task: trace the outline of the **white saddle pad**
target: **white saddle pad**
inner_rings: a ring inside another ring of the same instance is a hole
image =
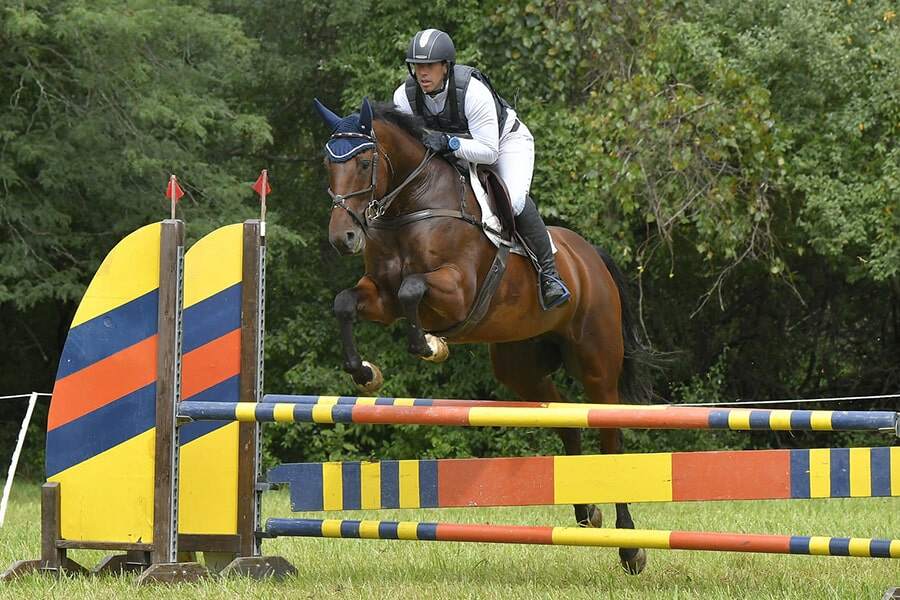
[[[499,247],[502,239],[496,232],[502,232],[502,226],[499,217],[492,211],[486,191],[483,188],[477,176],[474,164],[469,163],[468,167],[470,176],[469,178],[475,196],[481,209],[482,219],[482,223],[488,227],[483,230],[488,239],[497,247]],[[526,257],[527,253],[520,243],[516,239],[511,251]],[[557,251],[552,235],[547,231],[550,238],[552,251],[555,255]]]

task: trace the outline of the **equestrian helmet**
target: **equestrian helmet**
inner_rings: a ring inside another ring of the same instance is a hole
[[[450,36],[445,32],[435,29],[428,29],[417,32],[410,42],[407,50],[406,63],[410,64],[417,63],[428,63],[443,62],[454,63],[456,58],[455,46]]]

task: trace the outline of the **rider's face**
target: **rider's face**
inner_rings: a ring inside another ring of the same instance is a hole
[[[446,63],[418,63],[414,64],[414,70],[415,76],[423,92],[427,94],[439,90],[446,75],[448,67]]]

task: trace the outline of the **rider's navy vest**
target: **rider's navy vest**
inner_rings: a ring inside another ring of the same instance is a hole
[[[437,114],[432,114],[425,105],[423,92],[413,76],[409,75],[404,86],[407,98],[414,113],[424,118],[426,126],[430,129],[448,133],[470,135],[467,119],[465,115],[465,99],[468,86],[473,76],[484,84],[492,94],[498,117],[499,132],[502,133],[507,115],[507,110],[510,106],[494,89],[488,77],[473,67],[455,64],[453,68],[453,73],[448,79],[448,86],[453,85],[448,91],[447,98],[442,111]],[[455,98],[450,97],[455,94]]]

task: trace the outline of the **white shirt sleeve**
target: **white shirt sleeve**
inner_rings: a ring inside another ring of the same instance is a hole
[[[396,89],[393,98],[393,102],[397,110],[409,114],[413,114],[413,111],[406,95],[405,86],[405,82]]]
[[[498,118],[493,97],[489,89],[480,81],[472,77],[466,92],[465,105],[465,113],[472,139],[459,138],[461,148],[453,153],[457,157],[473,163],[484,164],[492,164],[496,162],[499,156],[499,131]],[[395,104],[397,103],[395,92]]]

